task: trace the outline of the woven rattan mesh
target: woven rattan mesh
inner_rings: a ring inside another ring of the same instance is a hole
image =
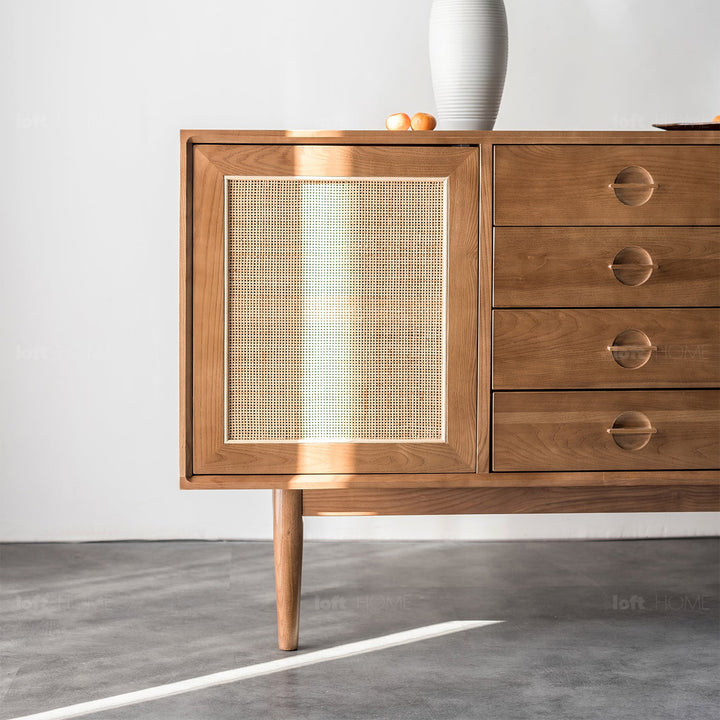
[[[442,179],[321,179],[227,178],[227,269],[226,428],[228,441],[359,440],[377,441],[438,440],[443,438],[445,188]]]

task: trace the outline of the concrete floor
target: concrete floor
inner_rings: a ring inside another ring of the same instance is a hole
[[[309,542],[305,548],[300,653],[455,619],[504,621],[499,624],[85,716],[105,720],[153,719],[157,720],[413,718],[572,719],[716,718],[719,704],[718,541],[714,539],[588,542]],[[272,548],[269,542],[133,542],[89,544],[8,544],[0,547],[0,720],[289,656],[276,650]]]

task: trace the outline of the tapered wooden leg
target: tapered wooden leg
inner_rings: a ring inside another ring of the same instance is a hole
[[[302,490],[273,490],[274,532],[274,552],[279,649],[284,650],[296,650],[298,646],[303,537],[302,504]]]

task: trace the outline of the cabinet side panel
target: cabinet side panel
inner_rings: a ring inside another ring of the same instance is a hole
[[[185,131],[181,134],[180,165],[180,218],[179,291],[179,462],[181,485],[192,477],[192,296],[192,159],[193,145]]]

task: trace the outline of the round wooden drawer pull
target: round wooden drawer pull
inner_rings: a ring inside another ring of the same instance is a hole
[[[613,441],[621,450],[636,451],[644,448],[658,431],[652,424],[645,414],[636,411],[622,412],[616,417],[611,427],[606,428],[606,432],[611,436]]]
[[[605,346],[615,363],[626,369],[637,369],[645,365],[650,359],[653,353],[657,351],[658,347],[652,343],[646,334],[639,330],[629,329],[618,334],[610,345]]]
[[[657,428],[651,427],[646,428],[644,427],[612,427],[605,430],[612,435],[640,435],[653,434],[657,433]]]
[[[613,270],[618,269],[658,269],[659,266],[657,264],[635,263],[613,263],[608,265],[609,268]]]
[[[648,251],[638,246],[628,246],[619,251],[608,266],[617,281],[623,285],[631,287],[636,287],[642,285],[648,281],[655,270],[659,268]]]
[[[654,352],[658,350],[657,346],[651,345],[609,345],[606,349],[612,352],[631,352],[635,353],[644,352]]]
[[[614,193],[616,197],[622,204],[630,206],[639,206],[648,202],[655,191],[659,186],[646,169],[639,166],[630,166],[621,170],[608,186]]]
[[[615,189],[657,189],[660,185],[654,183],[632,182],[622,182],[618,183],[610,183],[608,187]]]

